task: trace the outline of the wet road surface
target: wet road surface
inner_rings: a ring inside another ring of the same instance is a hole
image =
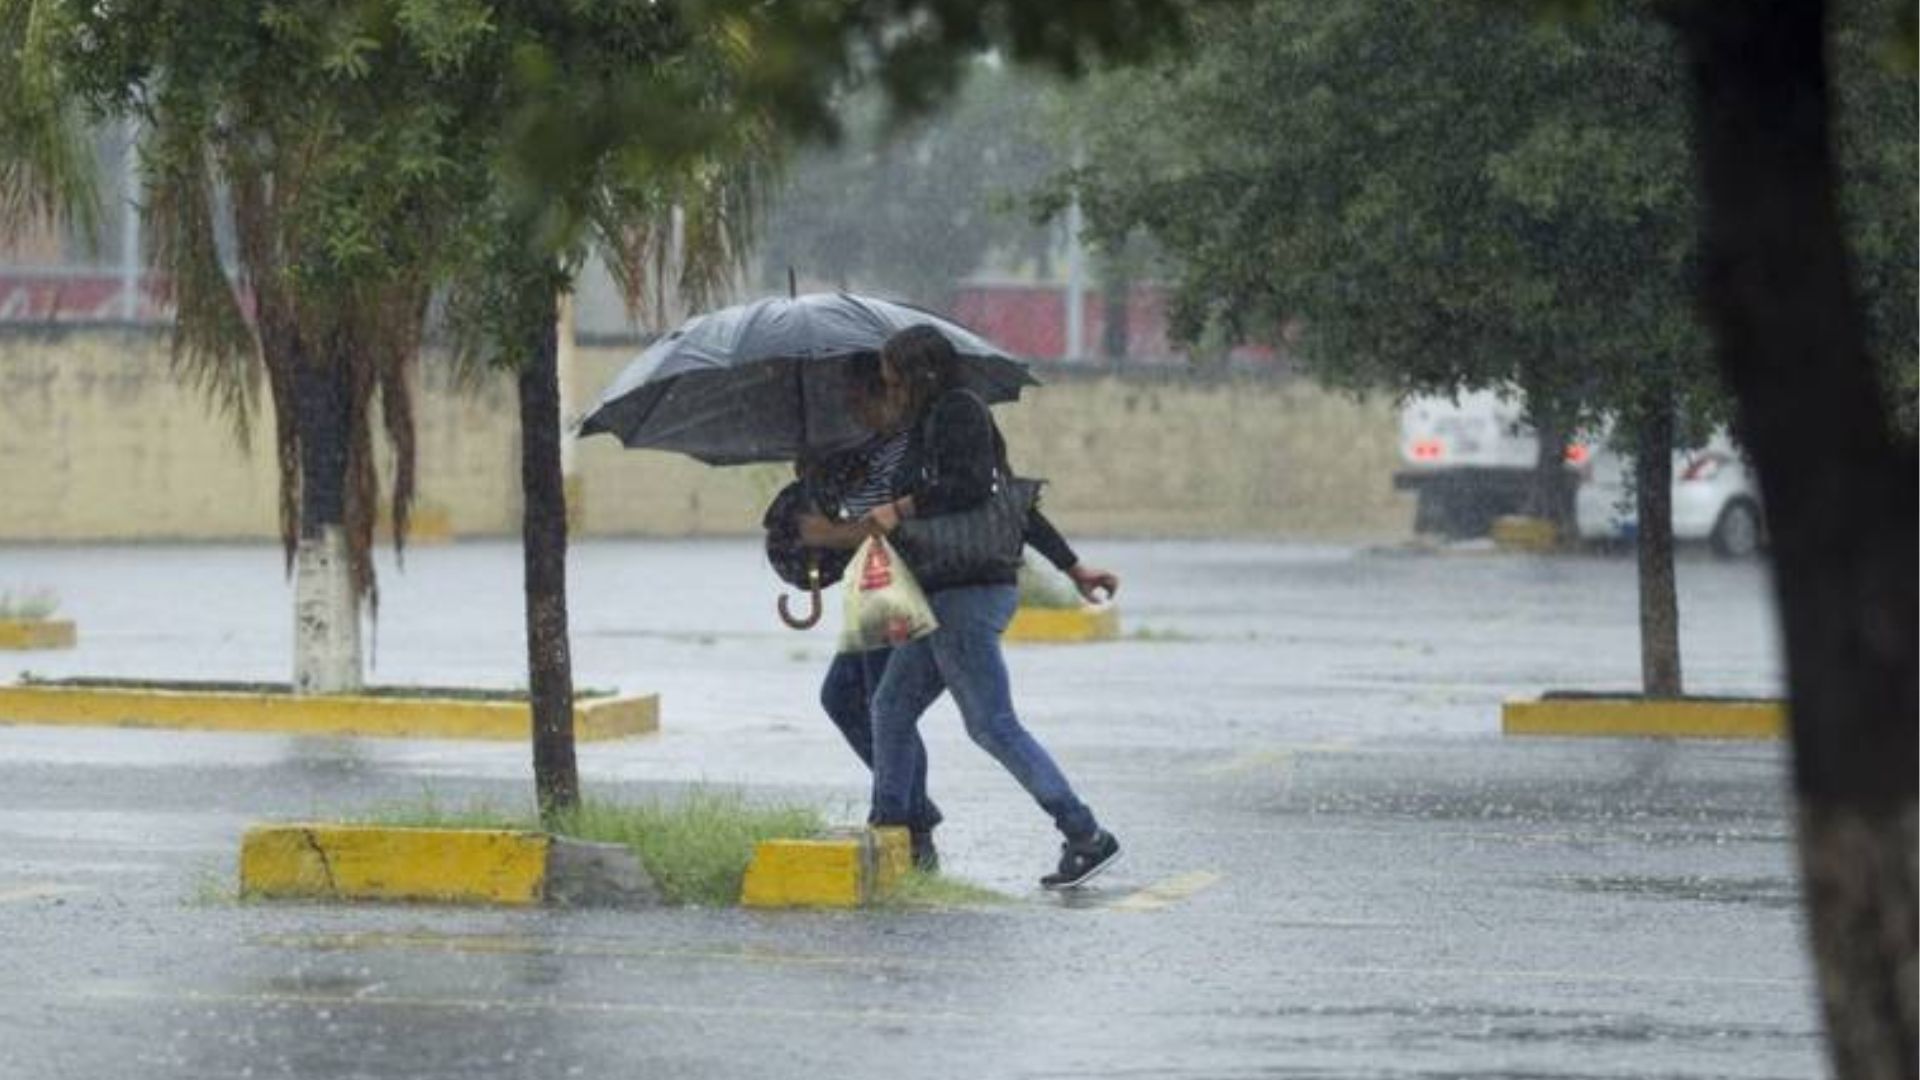
[[[239,834],[246,824],[420,799],[522,806],[530,793],[526,749],[511,745],[0,727],[0,1077],[1575,1077],[1801,1077],[1821,1074],[1812,986],[1800,942],[1780,747],[1765,743],[1501,739],[1498,701],[1552,687],[1629,687],[1637,675],[1631,563],[1593,558],[1445,557],[1239,544],[1090,543],[1083,553],[1122,572],[1126,641],[1010,652],[1021,713],[1127,848],[1126,860],[1088,893],[1065,902],[1034,889],[1055,848],[1043,817],[939,708],[926,721],[949,871],[1008,894],[1008,903],[957,912],[822,914],[684,910],[620,913],[243,904],[228,900]],[[799,636],[774,624],[769,576],[746,542],[582,544],[572,558],[578,682],[664,693],[661,735],[581,748],[589,793],[643,799],[697,784],[744,786],[754,798],[809,800],[850,821],[864,809],[861,772],[812,702],[832,630]],[[284,679],[292,619],[275,549],[187,548],[0,549],[0,583],[53,587],[82,629],[80,649],[20,657],[33,672]],[[510,686],[521,682],[517,551],[500,543],[416,550],[403,576],[385,566],[377,680]],[[1680,569],[1687,676],[1697,692],[1773,693],[1780,678],[1761,568],[1688,559]]]

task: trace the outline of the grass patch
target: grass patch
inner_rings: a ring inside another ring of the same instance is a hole
[[[1196,636],[1176,629],[1147,627],[1143,626],[1126,635],[1128,640],[1147,642],[1174,643],[1193,642],[1199,640]]]
[[[1054,609],[1077,609],[1083,606],[1083,600],[1071,582],[1056,570],[1041,565],[1029,557],[1023,563],[1018,573],[1019,605],[1024,607]]]
[[[418,800],[377,805],[363,814],[345,818],[347,824],[387,826],[402,828],[489,829],[523,831],[542,831],[537,816],[532,810],[509,809],[486,803],[458,807],[444,806],[430,792]]]
[[[815,807],[751,804],[740,793],[696,791],[679,800],[624,803],[590,799],[552,823],[554,833],[582,840],[623,844],[637,854],[668,903],[723,907],[737,903],[745,871],[758,841],[777,838],[811,838],[826,829],[824,817]],[[429,795],[423,801],[377,808],[357,822],[402,827],[510,829],[536,831],[542,828],[535,813],[482,805],[465,808],[442,807]]]
[[[810,838],[825,831],[825,820],[816,808],[793,805],[753,805],[737,793],[696,792],[673,803],[618,804],[590,799],[555,823],[558,832],[585,840],[622,843],[636,852],[669,903],[725,906],[737,903],[744,874],[757,842],[777,838]]]
[[[1003,904],[1012,899],[999,892],[958,878],[912,870],[895,883],[880,900],[879,906],[887,909],[908,910],[945,909]]]
[[[59,603],[57,595],[51,590],[37,589],[18,592],[0,589],[0,619],[16,620],[40,620],[48,618],[57,610]]]

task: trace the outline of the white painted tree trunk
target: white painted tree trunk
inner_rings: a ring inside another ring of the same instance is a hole
[[[352,692],[363,687],[358,608],[351,581],[344,531],[340,526],[325,526],[318,537],[302,537],[296,552],[294,652],[294,692],[309,694]]]

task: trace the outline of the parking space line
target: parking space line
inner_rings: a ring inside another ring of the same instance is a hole
[[[54,883],[35,883],[11,888],[0,887],[0,903],[16,903],[93,891],[90,887],[77,885]]]
[[[1221,880],[1221,874],[1207,871],[1193,871],[1174,876],[1152,884],[1120,898],[1107,906],[1112,910],[1131,912],[1142,912],[1160,910],[1186,899]]]

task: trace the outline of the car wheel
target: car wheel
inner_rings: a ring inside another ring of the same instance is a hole
[[[1711,545],[1716,554],[1729,558],[1742,558],[1751,556],[1758,552],[1762,541],[1763,527],[1758,505],[1746,500],[1737,500],[1724,507],[1711,533]]]

